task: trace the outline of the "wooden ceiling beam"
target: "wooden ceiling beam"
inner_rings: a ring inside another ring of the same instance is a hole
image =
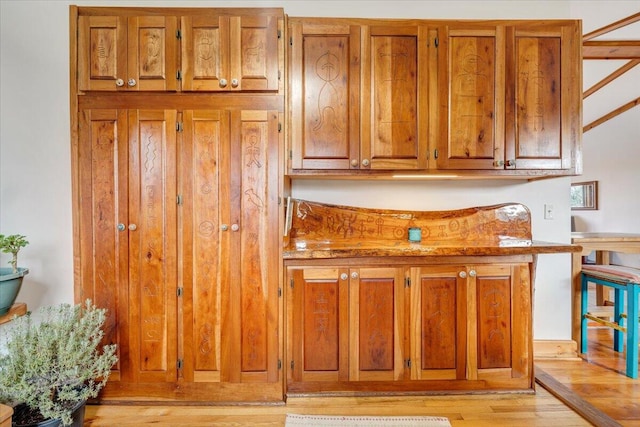
[[[590,59],[640,59],[640,40],[620,40],[616,41],[613,40],[609,41],[587,41],[583,42],[583,59],[587,60]]]
[[[601,124],[630,109],[640,104],[640,97],[639,97],[632,101],[631,101],[596,120],[587,125],[583,129],[583,133],[588,131]]]
[[[610,32],[628,25],[635,22],[640,21],[640,12],[630,16],[593,31],[583,36],[583,42],[590,40],[594,38]]]

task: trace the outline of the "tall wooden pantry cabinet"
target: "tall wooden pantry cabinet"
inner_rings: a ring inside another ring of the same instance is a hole
[[[77,302],[89,298],[108,311],[106,342],[118,344],[119,361],[100,399],[137,401],[167,399],[188,402],[253,401],[278,401],[283,399],[282,376],[281,291],[282,157],[284,102],[284,46],[283,41],[284,15],[281,9],[92,8],[71,6],[71,78],[75,293]]]

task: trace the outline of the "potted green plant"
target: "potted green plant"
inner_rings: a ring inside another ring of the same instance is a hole
[[[24,276],[30,271],[26,268],[20,268],[17,266],[18,260],[18,254],[21,248],[27,246],[29,242],[27,241],[25,236],[16,234],[6,236],[0,233],[0,251],[4,253],[8,253],[13,256],[9,262],[12,268],[0,268],[0,315],[6,314],[10,309],[14,303],[20,290]]]
[[[117,361],[116,345],[101,345],[104,334],[103,328],[107,310],[95,307],[88,299],[84,305],[63,304],[47,307],[13,320],[7,329],[4,345],[4,352],[0,352],[0,402],[14,407],[12,426],[36,425],[41,426],[75,425],[82,426],[84,417],[84,405],[88,399],[96,396],[106,383],[112,367]]]

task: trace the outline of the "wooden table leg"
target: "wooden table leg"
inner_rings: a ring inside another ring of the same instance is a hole
[[[572,309],[572,340],[577,343],[577,348],[581,349],[581,284],[580,275],[582,263],[582,255],[579,251],[572,254]]]
[[[606,301],[611,301],[610,294],[610,289],[600,285],[596,285],[596,306],[602,306],[606,305]],[[610,251],[596,251],[596,264],[606,265],[610,265]]]

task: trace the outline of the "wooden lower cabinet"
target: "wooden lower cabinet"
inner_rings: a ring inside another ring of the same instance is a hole
[[[100,399],[109,400],[248,401],[282,401],[281,350],[283,344],[278,331],[281,317],[279,242],[279,156],[278,111],[263,110],[187,110],[89,109],[80,111],[79,142],[77,160],[77,243],[76,300],[93,299],[97,305],[108,309],[105,342],[118,344],[119,361]]]
[[[384,266],[377,265],[349,266],[294,265],[287,266],[287,352],[289,367],[287,375],[287,394],[350,392],[373,393],[406,392],[441,392],[461,390],[528,390],[533,388],[531,315],[532,307],[529,263],[482,264],[463,264]]]

